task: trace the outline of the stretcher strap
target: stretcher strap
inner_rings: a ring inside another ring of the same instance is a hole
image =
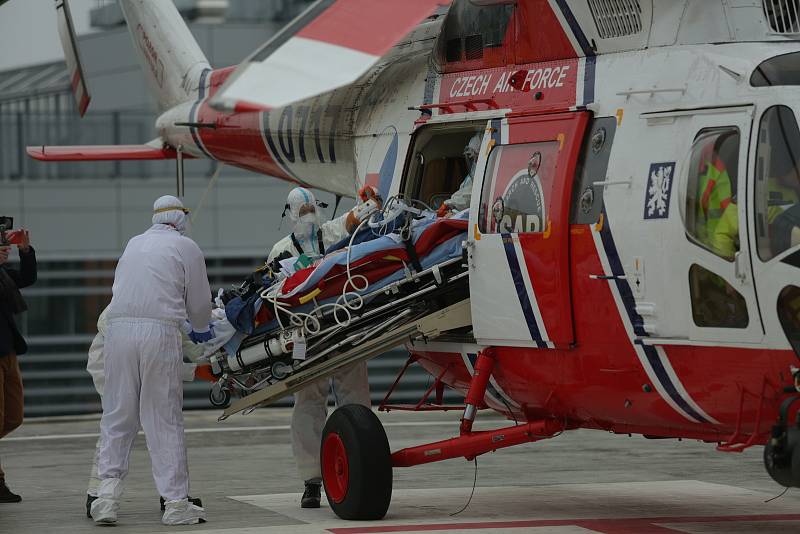
[[[417,272],[421,272],[423,269],[418,255],[415,247],[411,239],[407,239],[402,241],[406,251],[414,269]]]

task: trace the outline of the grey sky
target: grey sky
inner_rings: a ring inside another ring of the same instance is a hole
[[[10,0],[0,8],[0,71],[28,65],[51,61],[63,58],[56,23],[54,0]],[[79,34],[89,31],[89,10],[97,6],[105,4],[109,0],[70,0],[70,6],[76,29]]]

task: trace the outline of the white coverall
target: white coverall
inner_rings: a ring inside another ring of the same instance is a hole
[[[474,134],[464,149],[464,156],[467,162],[468,168],[468,173],[460,185],[457,191],[452,194],[450,198],[444,201],[445,205],[452,210],[457,212],[469,208],[473,186],[473,178],[475,165],[481,145],[482,139],[480,134]]]
[[[86,368],[92,378],[96,390],[102,401],[105,383],[104,364],[104,353],[105,337],[108,325],[107,320],[108,307],[106,307],[100,315],[97,322],[98,333],[94,338],[89,348]],[[181,337],[183,355],[193,363],[183,363],[181,375],[183,382],[191,382],[195,379],[196,362],[219,350],[219,337],[215,338],[208,342],[195,344],[184,333]],[[90,473],[87,494],[96,497],[100,481],[97,464],[101,441],[98,436],[95,453]],[[217,321],[212,321],[217,332]]]
[[[127,475],[130,452],[140,424],[145,433],[156,486],[161,496],[168,501],[185,501],[189,492],[189,482],[183,423],[181,330],[182,318],[187,318],[196,332],[207,331],[211,312],[211,296],[203,254],[195,242],[184,236],[171,224],[155,224],[146,232],[131,239],[118,263],[108,313],[108,327],[105,343],[103,414],[101,421],[101,444],[98,461],[99,476],[102,481],[91,512],[97,521],[94,510],[116,509],[122,492],[121,480]]]
[[[331,378],[318,381],[295,393],[291,427],[293,452],[300,476],[305,481],[321,478],[320,457],[320,444],[323,430],[327,417],[328,394],[332,384],[336,405],[353,404],[371,406],[366,361],[339,372]],[[311,192],[304,188],[296,188],[288,195],[289,215],[294,225],[293,230],[305,253],[309,253],[305,243],[310,243],[314,251],[318,252],[317,237],[317,227],[322,229],[323,245],[326,249],[349,235],[346,222],[349,212],[331,221],[319,225],[318,216],[316,223],[310,226],[299,224],[299,209],[304,204],[315,204],[316,200]],[[295,256],[300,254],[292,242],[291,236],[287,236],[276,243],[269,254],[268,262],[285,251]]]

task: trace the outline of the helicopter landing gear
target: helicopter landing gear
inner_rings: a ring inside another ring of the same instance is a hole
[[[333,511],[342,519],[353,520],[376,520],[384,517],[390,504],[392,492],[392,462],[388,440],[380,421],[370,409],[360,405],[346,405],[337,409],[328,419],[323,431],[321,454],[322,477],[328,502]]]
[[[778,422],[772,429],[771,436],[764,449],[764,461],[767,472],[776,482],[786,487],[800,487],[800,411],[793,425],[788,423],[788,413],[790,406],[800,399],[797,395],[784,400],[781,406]]]

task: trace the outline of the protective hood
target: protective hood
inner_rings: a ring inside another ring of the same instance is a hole
[[[476,133],[469,141],[465,147],[463,153],[467,165],[469,177],[474,175],[474,168],[477,161],[481,144],[482,138],[480,134]]]
[[[309,239],[319,226],[320,222],[316,199],[314,195],[309,189],[298,187],[291,190],[287,198],[287,207],[289,216],[292,223],[292,231],[299,240]]]
[[[174,226],[183,236],[186,233],[188,224],[187,216],[188,210],[184,206],[180,199],[170,195],[166,195],[157,199],[154,204],[152,222],[154,224],[166,224]]]

